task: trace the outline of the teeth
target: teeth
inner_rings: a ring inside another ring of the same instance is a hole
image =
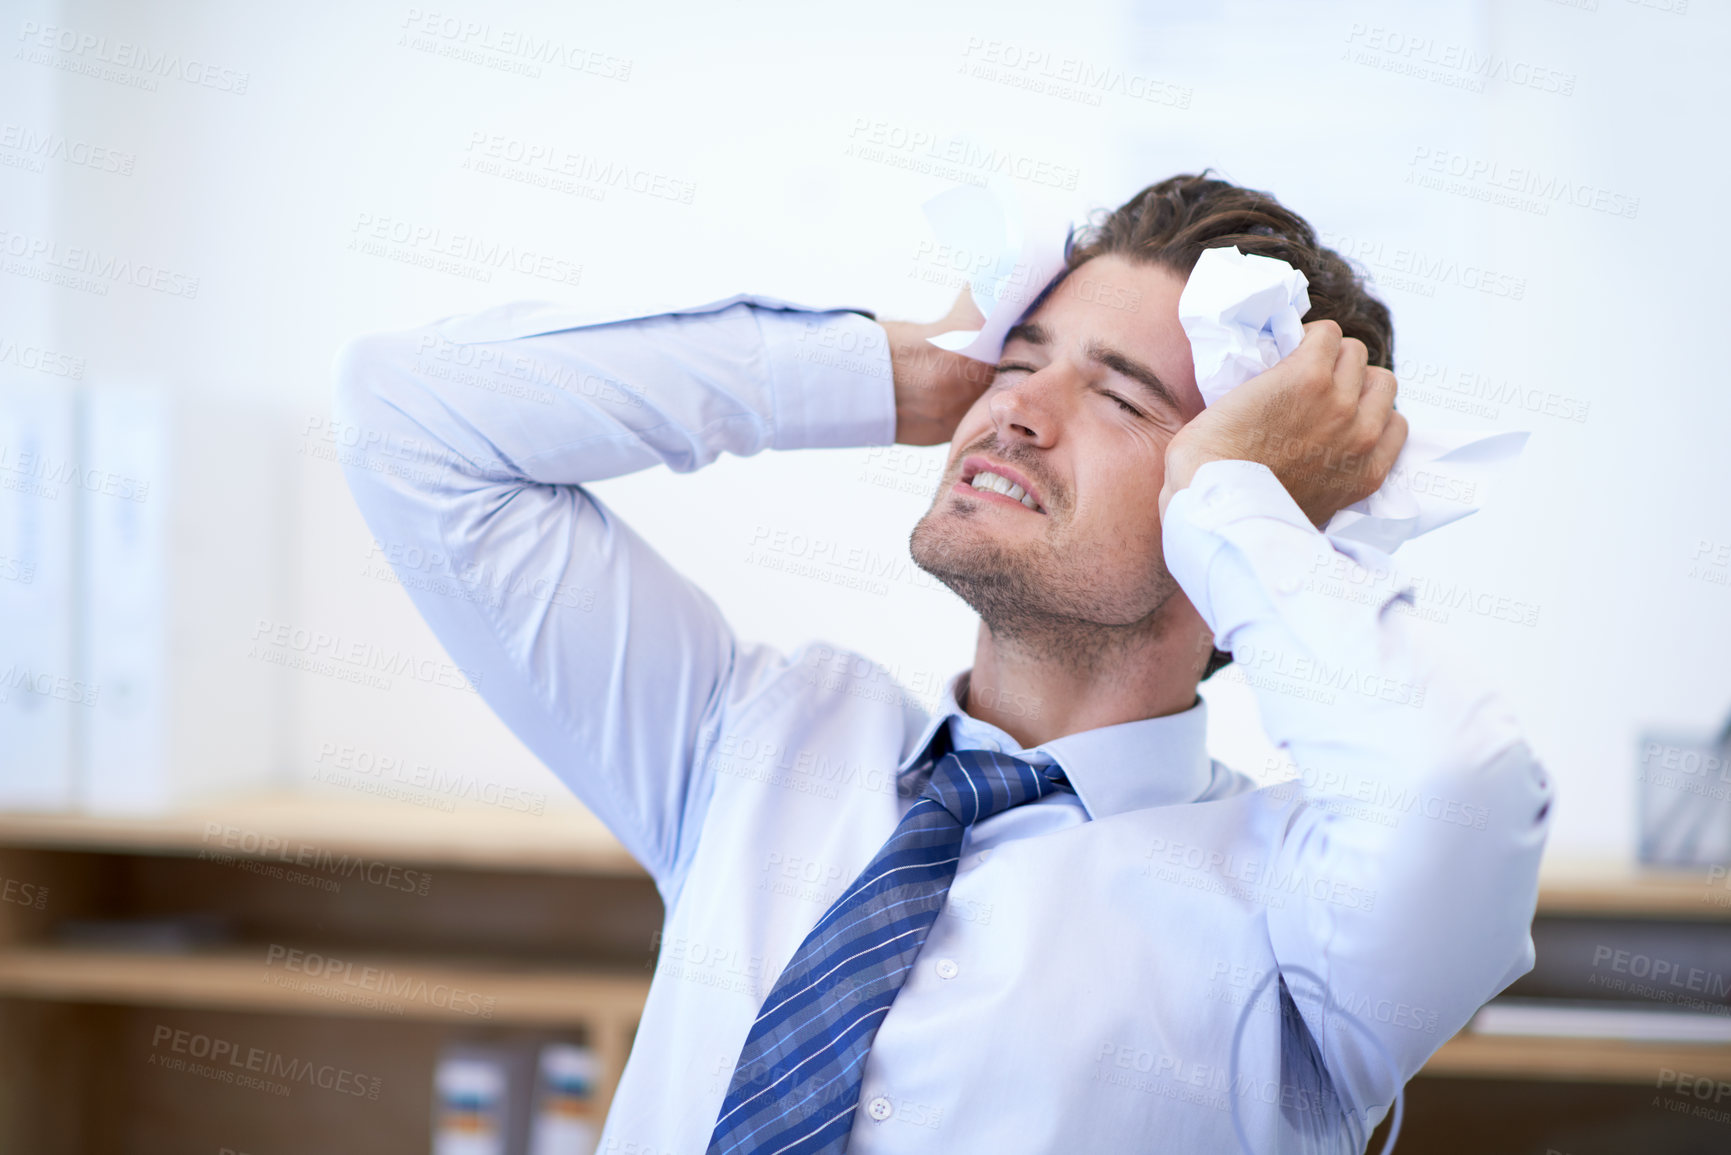
[[[1029,493],[1020,486],[993,472],[983,470],[974,476],[970,484],[975,488],[988,490],[1002,494],[1020,502],[1029,509],[1037,511],[1038,505]]]

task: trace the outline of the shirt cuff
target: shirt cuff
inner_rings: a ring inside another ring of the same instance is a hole
[[[1272,612],[1317,652],[1328,652],[1369,637],[1384,604],[1404,593],[1404,582],[1390,564],[1373,570],[1340,551],[1308,518],[1267,465],[1246,460],[1215,460],[1198,467],[1189,485],[1169,501],[1162,529],[1166,566],[1214,633],[1216,647],[1229,650],[1238,629]],[[1353,591],[1353,597],[1332,597],[1323,592],[1333,582]]]
[[[818,313],[757,309],[756,314],[766,344],[775,409],[772,449],[830,448],[894,444],[896,411],[888,338],[880,324],[860,313],[849,311]]]

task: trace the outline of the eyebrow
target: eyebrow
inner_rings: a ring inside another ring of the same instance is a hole
[[[1087,358],[1138,383],[1146,394],[1159,403],[1181,412],[1181,408],[1175,395],[1151,368],[1096,339],[1091,339],[1084,346],[1084,353]],[[1038,322],[1025,322],[1013,326],[1006,335],[1005,344],[1020,339],[1039,347],[1049,346],[1052,338],[1048,330]]]

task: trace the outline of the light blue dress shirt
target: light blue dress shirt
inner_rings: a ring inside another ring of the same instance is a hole
[[[655,979],[600,1143],[604,1155],[694,1155],[704,1151],[742,1043],[767,991],[817,918],[875,854],[912,801],[897,786],[940,725],[958,749],[985,748],[1060,767],[1074,787],[971,827],[948,902],[872,1045],[849,1150],[867,1155],[1238,1151],[1234,1113],[1255,1150],[1360,1150],[1407,1078],[1488,999],[1533,965],[1530,932],[1552,789],[1503,703],[1398,610],[1412,595],[1384,554],[1318,533],[1267,468],[1247,461],[1209,462],[1171,502],[1163,526],[1166,563],[1256,693],[1266,731],[1299,765],[1299,779],[1263,788],[1208,757],[1204,708],[1067,735],[1030,750],[959,708],[968,672],[955,674],[933,715],[873,660],[817,641],[788,652],[737,637],[715,603],[582,486],[656,465],[691,473],[725,453],[891,444],[896,424],[887,339],[869,316],[745,295],[681,311],[599,314],[528,302],[351,341],[337,359],[336,419],[353,494],[417,607],[493,709],[647,867],[667,903]]]

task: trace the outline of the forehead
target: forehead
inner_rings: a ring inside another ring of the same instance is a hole
[[[1188,339],[1178,319],[1178,303],[1185,284],[1184,278],[1164,266],[1132,262],[1115,254],[1092,258],[1069,274],[1026,320],[1040,322],[1060,349],[1077,352],[1089,340],[1098,340],[1151,367],[1183,401],[1194,401],[1195,413],[1203,407],[1195,382],[1194,363]]]

